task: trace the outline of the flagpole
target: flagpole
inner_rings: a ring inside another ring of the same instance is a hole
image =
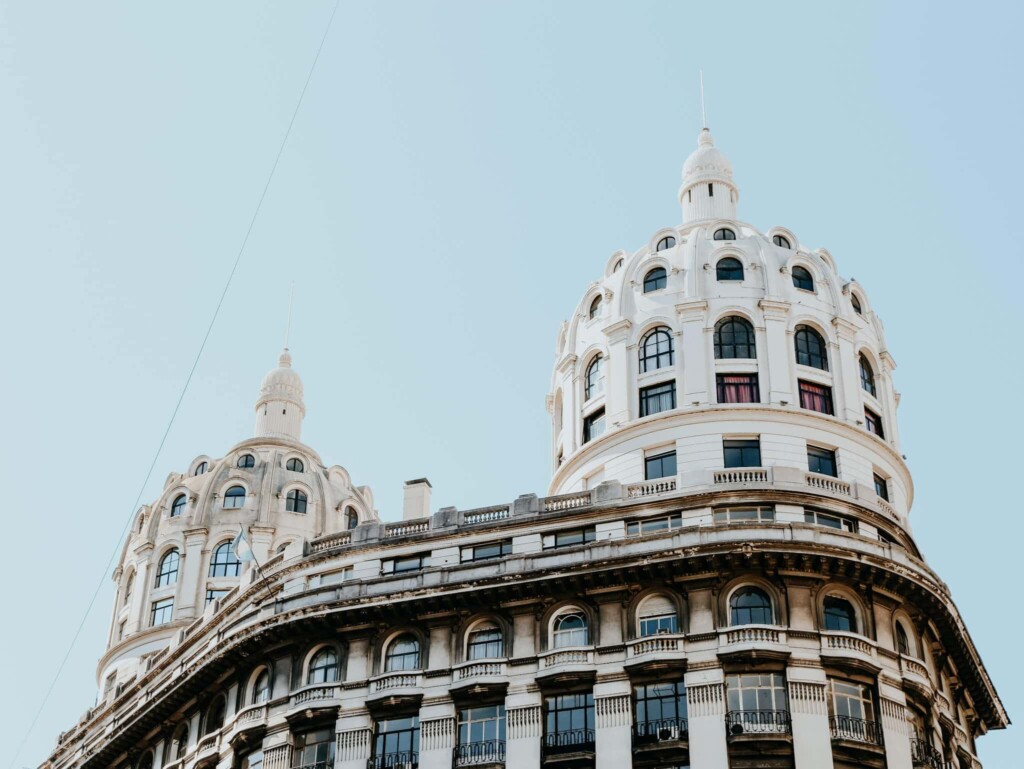
[[[236,558],[243,560],[237,549],[242,542],[246,543],[247,550],[244,560],[252,560],[256,567],[261,579],[267,587],[268,596],[272,597],[269,582],[262,568],[250,543],[246,540],[244,527],[240,523],[240,530],[234,546],[235,554]]]

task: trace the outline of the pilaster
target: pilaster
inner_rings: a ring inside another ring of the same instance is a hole
[[[606,381],[606,423],[609,428],[616,422],[623,423],[629,420],[629,405],[630,401],[629,382],[635,380],[629,368],[633,365],[631,352],[627,344],[632,323],[627,320],[621,320],[602,329],[607,339],[609,353],[607,362]],[[574,413],[574,424],[579,422],[578,414]],[[580,439],[578,435],[574,437],[574,442]]]
[[[707,357],[707,353],[704,330],[708,307],[707,300],[681,302],[674,307],[681,326],[680,334],[676,339],[676,368],[681,370],[678,392],[677,405],[681,407],[688,406],[694,403],[710,403],[707,373],[710,363]]]
[[[690,765],[702,769],[729,769],[728,750],[725,723],[725,692],[722,670],[717,668],[713,670],[687,671],[684,678],[687,691]]]
[[[631,749],[632,707],[629,692],[612,694],[608,696],[595,696],[595,728],[596,769],[620,769],[631,765]]]
[[[833,767],[831,736],[828,717],[827,689],[824,671],[820,669],[789,668],[787,672],[795,764],[797,769],[829,769]]]
[[[912,769],[911,735],[906,716],[906,707],[901,693],[882,691],[879,704],[885,749],[887,769]],[[886,694],[898,695],[899,699],[893,697]]]
[[[542,714],[540,703],[512,707],[514,701],[511,697],[506,700],[506,725],[507,733],[506,756],[506,766],[518,769],[539,769],[541,761]]]
[[[420,746],[419,769],[449,769],[452,765],[452,753],[454,745],[455,725],[455,716],[446,716],[438,718],[425,718],[421,713],[420,728]]]
[[[765,324],[766,349],[770,352],[767,359],[768,364],[766,382],[762,371],[762,393],[767,392],[767,403],[795,403],[792,388],[794,384],[791,375],[791,361],[795,358],[792,352],[791,335],[786,331],[791,306],[789,302],[764,298],[758,303],[763,313]],[[789,354],[781,355],[776,352],[784,349]]]

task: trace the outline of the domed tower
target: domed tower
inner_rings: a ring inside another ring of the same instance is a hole
[[[255,438],[284,438],[298,441],[301,436],[302,421],[305,415],[302,379],[291,367],[292,357],[287,348],[282,351],[277,368],[271,371],[265,376],[261,385],[259,398],[256,404],[256,418]]]

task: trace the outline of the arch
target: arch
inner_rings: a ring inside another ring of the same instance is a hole
[[[742,282],[744,279],[744,267],[742,262],[738,258],[731,256],[725,256],[717,261],[715,268],[717,281],[729,281]]]
[[[645,637],[660,634],[681,632],[681,613],[677,598],[669,593],[659,591],[653,591],[638,599],[634,612],[636,637]]]
[[[815,368],[825,371],[829,371],[827,344],[824,337],[815,329],[808,325],[803,324],[796,327],[794,335],[794,343],[796,360],[798,364]]]
[[[176,584],[180,565],[180,553],[176,547],[167,551],[160,559],[158,563],[158,567],[154,582],[154,588],[160,588]]]
[[[341,655],[336,647],[328,644],[322,644],[311,649],[307,657],[304,680],[307,685],[335,683],[341,680]]]
[[[279,544],[275,549],[275,553],[280,554],[284,553],[287,548],[292,544],[292,540],[287,540]]]
[[[771,593],[759,585],[747,583],[737,587],[730,593],[727,603],[729,610],[729,626],[738,626],[754,624],[763,624],[772,625],[777,624],[775,606]]]
[[[383,653],[383,672],[397,672],[407,670],[420,670],[423,666],[422,653],[421,655],[422,645],[417,635],[411,632],[402,632],[392,637],[384,646]]]
[[[656,266],[649,270],[645,275],[643,282],[643,293],[648,293],[667,288],[667,270],[661,266]]]
[[[188,474],[193,477],[197,477],[206,473],[210,468],[210,458],[204,455],[201,455],[193,460]]]
[[[718,241],[732,241],[736,240],[736,232],[730,227],[719,227],[714,231],[713,240]]]
[[[862,303],[857,293],[850,291],[850,299],[851,305],[855,313],[859,315],[863,316],[864,313]]]
[[[718,321],[714,328],[714,358],[719,359],[756,359],[756,341],[754,328],[750,321],[741,316],[731,315]]]
[[[874,370],[870,362],[864,353],[858,354],[858,364],[861,388],[873,397],[877,398],[877,390]]]
[[[292,488],[286,492],[285,499],[285,511],[294,513],[305,514],[308,510],[308,494],[300,488]]]
[[[245,501],[247,494],[246,488],[242,485],[235,483],[228,488],[224,493],[222,505],[224,509],[239,509],[244,507]]]
[[[586,369],[584,380],[584,400],[588,401],[600,394],[604,392],[604,358],[601,353],[597,353],[591,360]]]
[[[591,632],[591,624],[589,612],[576,604],[569,604],[561,607],[552,613],[547,624],[548,648],[553,649],[587,646],[592,643]]]
[[[609,277],[622,269],[625,264],[625,259],[629,256],[625,251],[620,249],[612,254],[606,262],[605,272],[605,276]]]
[[[811,292],[815,292],[815,280],[810,270],[806,267],[802,265],[794,265],[791,270],[791,276],[794,287],[798,289]]]
[[[649,331],[643,336],[639,345],[639,358],[640,374],[674,365],[674,346],[671,331],[667,326],[657,326]]]
[[[204,723],[203,734],[208,735],[223,727],[226,710],[226,697],[222,694],[218,694],[213,700],[208,707],[204,716],[203,723]]]
[[[179,493],[173,500],[170,508],[169,515],[172,518],[181,516],[185,511],[187,504],[187,495],[184,493]]]
[[[302,458],[295,456],[291,456],[285,462],[285,469],[292,472],[305,472],[305,464]]]
[[[241,570],[241,562],[234,553],[231,540],[225,540],[215,547],[210,560],[209,577],[238,577]]]
[[[171,747],[170,755],[171,759],[175,760],[183,758],[187,755],[189,744],[190,731],[188,722],[182,722],[175,730],[173,734],[170,747]]]
[[[153,750],[148,750],[140,756],[136,765],[136,769],[153,769],[155,757]]]
[[[822,604],[822,626],[824,630],[856,633],[860,632],[856,609],[851,601],[841,595],[829,594],[824,597]]]
[[[356,528],[359,524],[359,515],[357,509],[350,505],[344,507],[343,516],[346,530],[351,530]]]
[[[238,457],[236,464],[237,467],[243,469],[249,469],[255,467],[255,458],[253,454],[249,453],[245,453]]]
[[[601,314],[603,299],[601,294],[597,294],[590,302],[588,310],[588,319],[595,319]]]
[[[134,567],[129,567],[126,573],[123,584],[122,593],[122,606],[127,606],[132,596],[136,574]]]
[[[896,651],[906,656],[917,657],[917,651],[916,638],[912,629],[912,624],[903,617],[896,617],[893,622],[894,632],[894,642],[896,647]]]
[[[487,616],[472,621],[467,625],[463,638],[463,659],[467,661],[494,659],[500,659],[507,656],[506,637],[504,623],[493,617]]]
[[[249,685],[246,690],[248,693],[247,703],[251,705],[256,705],[261,704],[269,700],[271,695],[272,680],[269,667],[264,665],[256,668],[253,672],[250,677]]]
[[[837,270],[835,260],[829,251],[824,248],[819,248],[814,252],[825,265],[829,271],[836,274]]]
[[[779,233],[772,235],[772,241],[775,246],[787,249],[792,249],[792,242],[786,235]]]
[[[677,240],[674,234],[664,234],[657,242],[655,248],[655,252],[660,252],[676,246],[677,244]]]

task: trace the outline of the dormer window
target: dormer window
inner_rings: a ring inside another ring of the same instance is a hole
[[[736,240],[736,234],[731,228],[720,228],[714,232],[713,239],[716,241],[732,241]]]
[[[744,277],[744,269],[742,264],[738,259],[731,257],[727,257],[720,260],[716,266],[716,279],[719,281],[743,281]]]
[[[667,273],[665,269],[661,267],[656,267],[648,272],[644,278],[643,287],[643,292],[648,293],[666,288],[667,284]]]
[[[206,473],[208,468],[208,464],[205,460],[197,465],[193,474],[195,476],[200,476]]]
[[[810,292],[814,292],[814,281],[812,275],[807,269],[801,266],[795,266],[792,270],[792,278],[793,284],[796,288]]]
[[[787,249],[791,249],[792,247],[790,241],[786,237],[782,235],[777,234],[772,237],[773,244],[779,247]]]
[[[600,316],[602,300],[600,295],[594,298],[591,303],[589,308],[588,315],[589,319],[594,319]]]
[[[255,464],[255,460],[253,454],[245,454],[238,458],[237,467],[245,469],[253,468]]]
[[[223,507],[226,509],[237,509],[243,507],[246,495],[245,489],[241,486],[232,486],[225,494]]]
[[[656,250],[658,252],[672,248],[676,245],[676,239],[672,236],[665,236],[659,240],[656,246]]]
[[[304,465],[301,459],[295,458],[290,458],[286,463],[286,468],[288,471],[299,472],[304,472]]]
[[[286,494],[286,511],[296,513],[305,514],[307,511],[308,499],[306,494],[300,490],[293,489]]]
[[[181,516],[185,509],[187,501],[186,494],[179,494],[173,501],[170,512],[170,517],[177,517]]]
[[[859,299],[856,294],[851,294],[851,304],[855,312],[859,315],[863,315],[863,311],[861,303]]]

